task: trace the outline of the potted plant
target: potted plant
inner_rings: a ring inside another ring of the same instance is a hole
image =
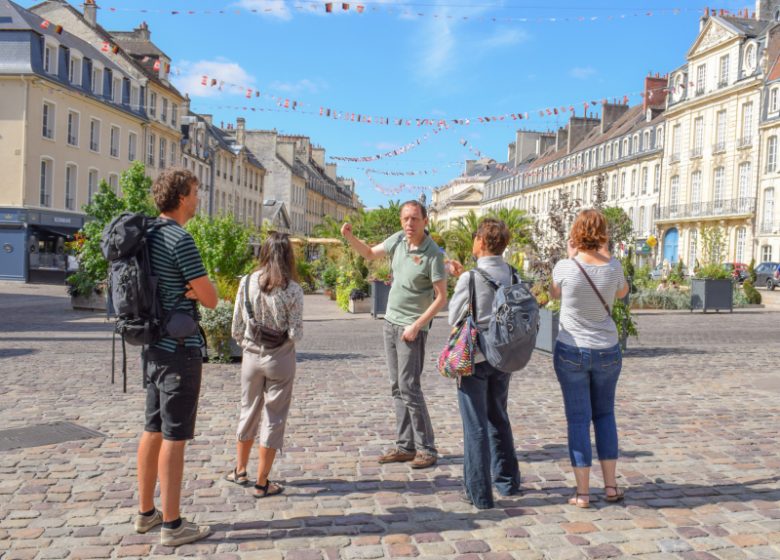
[[[121,175],[120,182],[122,195],[121,199],[105,181],[101,182],[92,202],[83,207],[87,217],[87,221],[75,237],[70,248],[74,253],[78,262],[78,270],[66,278],[67,288],[74,309],[106,309],[106,284],[108,273],[108,263],[101,252],[101,245],[103,230],[111,221],[125,211],[143,213],[149,216],[156,215],[156,210],[150,196],[151,179],[145,175],[145,168],[142,162],[135,162]]]
[[[231,335],[232,320],[234,307],[232,303],[221,298],[216,307],[211,309],[200,306],[201,319],[200,324],[205,333],[209,350],[210,362],[229,363],[235,356],[235,350],[236,344]],[[238,356],[241,357],[240,347]]]
[[[366,292],[363,289],[357,288],[350,291],[348,310],[351,313],[367,313],[371,311],[371,303]]]
[[[387,259],[381,259],[370,263],[369,269],[370,303],[370,310],[372,317],[376,318],[380,315],[384,315],[386,311],[392,280],[392,272],[391,267]]]
[[[696,270],[696,277],[691,280],[691,293],[690,310],[702,309],[705,313],[709,310],[728,310],[733,313],[733,280],[730,273],[723,265],[724,232],[720,226],[702,226],[699,237],[702,243],[702,264]]]
[[[329,261],[322,270],[321,275],[321,281],[325,295],[334,301],[336,298],[336,293],[335,288],[338,280],[339,270],[335,262]]]

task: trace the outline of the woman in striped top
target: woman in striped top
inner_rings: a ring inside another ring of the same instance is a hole
[[[562,390],[568,429],[569,454],[578,487],[568,503],[583,508],[589,507],[589,477],[592,458],[590,435],[590,423],[594,425],[596,445],[604,479],[605,499],[611,502],[623,500],[623,491],[616,483],[616,463],[618,456],[618,440],[614,409],[616,387],[622,365],[622,357],[615,323],[612,319],[610,306],[616,297],[623,298],[629,290],[620,262],[610,256],[607,246],[608,237],[606,219],[599,210],[590,209],[579,212],[572,227],[568,247],[568,258],[557,263],[553,271],[551,297],[561,299],[560,328],[554,352],[554,368]]]

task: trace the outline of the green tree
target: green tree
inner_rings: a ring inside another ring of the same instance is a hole
[[[70,295],[86,295],[101,291],[102,284],[107,280],[108,264],[101,251],[101,244],[104,228],[121,213],[126,211],[154,216],[157,212],[150,195],[152,180],[145,175],[145,168],[142,162],[136,161],[122,173],[119,181],[122,197],[119,197],[105,181],[101,181],[91,203],[85,205],[83,209],[87,216],[87,221],[78,234],[79,242],[76,249],[80,269],[66,279]]]
[[[719,225],[712,225],[710,226],[702,226],[700,230],[699,237],[701,245],[701,259],[702,265],[697,272],[697,277],[701,278],[718,279],[725,279],[730,278],[730,273],[723,265],[725,242],[725,232]]]
[[[633,238],[633,225],[631,220],[623,209],[618,207],[605,207],[602,210],[607,221],[609,240],[609,252],[614,252],[615,247],[624,244],[628,244],[632,242]]]
[[[466,265],[470,262],[471,252],[473,244],[473,235],[477,230],[478,224],[480,219],[474,210],[470,210],[465,216],[458,217],[452,226],[445,231],[443,236],[445,241],[449,257],[453,258]]]

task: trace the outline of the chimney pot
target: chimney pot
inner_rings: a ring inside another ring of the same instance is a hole
[[[96,5],[94,0],[85,0],[83,6],[83,14],[85,19],[89,24],[90,26],[95,27],[97,24],[97,12],[98,6]]]

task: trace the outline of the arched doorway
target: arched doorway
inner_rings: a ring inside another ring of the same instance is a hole
[[[671,228],[665,232],[663,244],[663,259],[672,264],[676,263],[678,259],[678,255],[679,233],[677,228]]]

